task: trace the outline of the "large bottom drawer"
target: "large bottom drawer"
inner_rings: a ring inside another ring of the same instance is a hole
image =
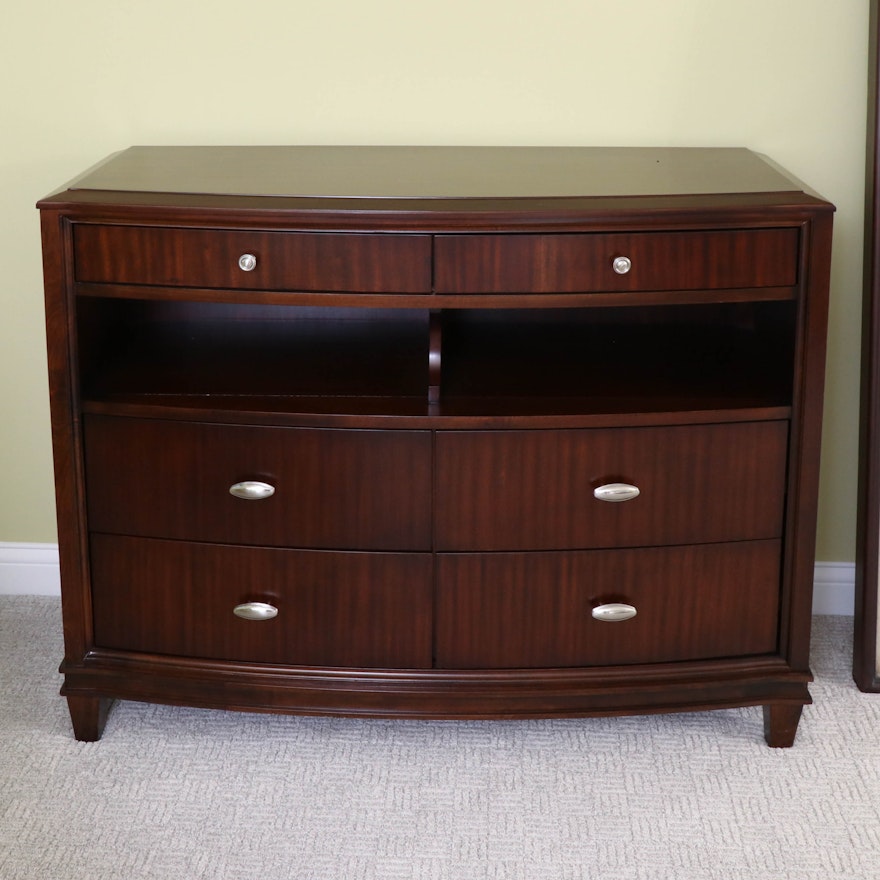
[[[436,665],[447,668],[571,667],[681,661],[772,653],[777,650],[778,609],[780,585],[780,541],[771,540],[662,548],[563,552],[442,554],[439,558],[437,576]],[[593,609],[602,604],[626,604],[637,610],[633,618],[611,622],[594,618]]]
[[[431,666],[432,607],[430,555],[353,552],[302,551],[179,542],[95,534],[91,539],[94,633],[96,646],[130,651],[238,661],[293,665],[418,668]],[[254,601],[277,608],[277,617],[255,620],[238,618],[232,609]]]

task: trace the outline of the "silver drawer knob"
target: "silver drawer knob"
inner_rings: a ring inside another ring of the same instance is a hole
[[[626,274],[630,271],[632,264],[630,259],[625,256],[620,256],[613,259],[612,266],[614,272],[621,275]]]
[[[632,618],[637,615],[637,610],[634,606],[622,603],[608,603],[597,606],[592,609],[592,617],[598,621],[605,622],[621,622]]]
[[[259,602],[248,602],[236,606],[233,610],[234,615],[242,619],[256,621],[263,621],[275,618],[278,614],[278,609],[271,604]]]
[[[243,481],[233,484],[229,489],[229,493],[238,498],[246,500],[262,500],[271,497],[275,492],[275,487],[268,483],[257,481]]]
[[[638,487],[633,485],[622,483],[611,483],[597,487],[594,491],[594,497],[599,500],[609,502],[622,502],[632,500],[640,495],[640,491]]]
[[[242,270],[248,272],[252,271],[256,268],[257,262],[256,256],[249,253],[245,253],[239,257],[238,264]]]

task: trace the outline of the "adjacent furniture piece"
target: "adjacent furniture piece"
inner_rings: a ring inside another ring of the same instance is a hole
[[[832,207],[748,150],[521,148],[171,147],[127,149],[41,203],[66,652],[63,684],[77,739],[97,739],[112,698],[245,710],[423,718],[504,718],[646,713],[763,705],[768,743],[791,746],[811,678],[808,664]]]
[[[880,68],[878,64],[878,44],[880,40],[880,11],[877,0],[870,0],[865,206],[859,457],[853,676],[860,689],[869,692],[880,691],[880,652],[878,648],[878,590],[880,586],[880,189],[880,138],[878,134],[878,102],[880,98]]]

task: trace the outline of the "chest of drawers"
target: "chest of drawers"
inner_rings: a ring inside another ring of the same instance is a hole
[[[99,739],[111,700],[130,699],[239,710],[423,718],[503,718],[645,713],[762,705],[768,744],[790,746],[809,693],[809,640],[832,207],[747,150],[494,148],[131,148],[41,202],[52,415],[65,636],[64,687],[77,739]]]

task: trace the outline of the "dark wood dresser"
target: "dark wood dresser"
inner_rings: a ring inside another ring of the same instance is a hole
[[[833,207],[746,149],[676,149],[287,147],[142,148],[123,151],[41,202],[49,359],[66,654],[61,668],[76,739],[99,739],[112,698],[256,711],[418,718],[511,718],[646,713],[763,705],[767,743],[790,746],[806,702],[832,215]]]

